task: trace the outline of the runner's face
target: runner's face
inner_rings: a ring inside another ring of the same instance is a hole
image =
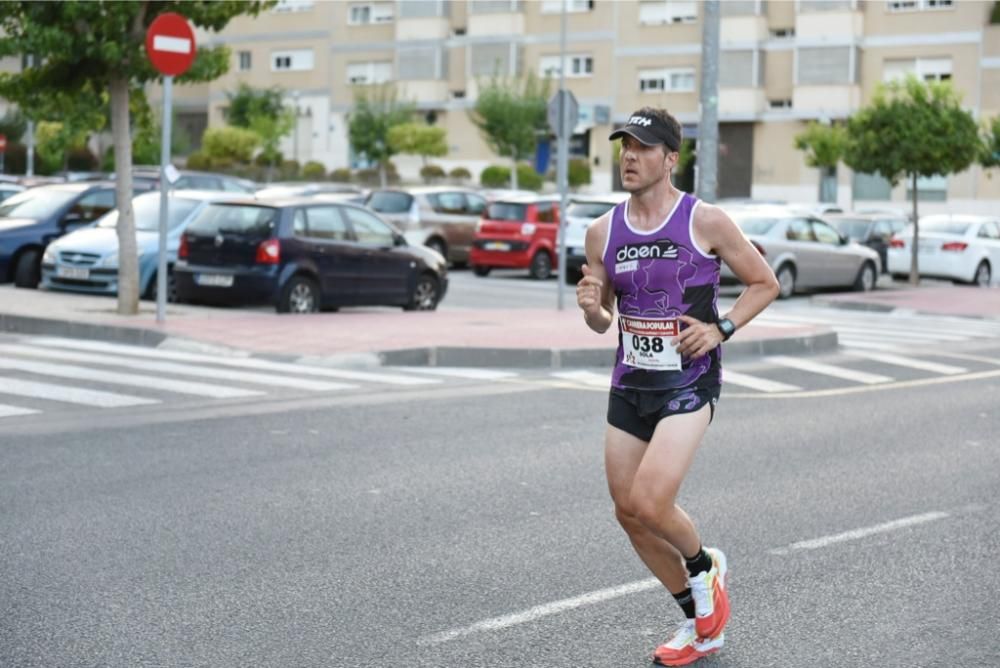
[[[647,146],[630,135],[623,135],[620,158],[620,173],[624,190],[631,193],[644,191],[654,185],[667,179],[671,170],[676,163],[677,153],[671,151],[664,145]]]

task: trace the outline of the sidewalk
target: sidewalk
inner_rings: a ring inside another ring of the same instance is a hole
[[[206,350],[227,355],[256,355],[337,366],[410,365],[561,368],[611,365],[616,341],[614,329],[600,336],[586,328],[577,309],[469,310],[442,310],[434,312],[408,312],[387,308],[361,308],[314,315],[278,315],[268,309],[245,310],[168,304],[165,324],[156,324],[154,303],[141,302],[139,316],[119,316],[114,298],[21,289],[0,285],[0,331],[91,339],[150,346]],[[898,287],[864,294],[854,293],[813,296],[812,303],[831,307],[1000,319],[1000,289],[934,285],[920,288]],[[810,325],[771,326],[751,323],[723,346],[726,359],[775,354],[797,354],[834,350],[838,346],[836,333],[825,327]]]

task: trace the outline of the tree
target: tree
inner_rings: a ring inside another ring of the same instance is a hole
[[[391,83],[374,86],[357,86],[354,91],[355,107],[349,118],[349,137],[353,150],[369,161],[377,164],[381,187],[385,187],[388,181],[387,163],[396,152],[389,140],[389,132],[391,128],[409,122],[415,110],[414,104],[399,101],[395,87]]]
[[[986,168],[993,168],[1000,167],[1000,116],[997,116],[987,123],[984,123],[984,130],[982,140],[983,143],[981,155],[979,161],[982,166]]]
[[[108,95],[117,172],[119,266],[118,313],[133,315],[138,312],[138,267],[132,199],[132,154],[129,111],[131,97],[144,96],[143,85],[160,78],[145,54],[145,35],[150,24],[160,14],[173,11],[186,17],[198,28],[218,32],[236,15],[256,15],[274,2],[267,0],[171,0],[126,2],[65,0],[61,2],[6,1],[0,4],[0,57],[32,54],[35,65],[17,73],[0,73],[0,95],[16,103],[25,114],[36,120],[46,120],[44,113],[59,104],[97,106],[96,101]],[[213,80],[227,70],[230,57],[228,48],[222,46],[209,49],[200,48],[191,70],[176,79],[178,83]]]
[[[959,97],[949,83],[924,82],[912,76],[905,80],[880,86],[871,104],[848,119],[848,133],[844,156],[846,164],[853,170],[868,173],[877,173],[895,185],[903,178],[910,179],[913,202],[913,230],[910,281],[914,285],[919,282],[918,259],[919,228],[918,205],[918,178],[964,171],[982,153],[982,145],[973,115],[961,107]]]
[[[549,90],[549,81],[540,79],[530,71],[526,77],[511,79],[495,76],[486,84],[480,83],[479,95],[469,117],[479,129],[488,145],[497,155],[510,157],[515,168],[511,170],[511,188],[518,189],[516,166],[519,160],[530,157],[534,153],[538,135],[548,132],[547,111],[547,101]]]
[[[23,114],[18,109],[8,109],[0,120],[0,133],[6,137],[8,144],[18,143],[26,131],[26,126],[27,122]]]
[[[267,181],[272,182],[275,166],[281,162],[282,155],[279,149],[280,140],[289,134],[295,125],[295,114],[293,110],[282,106],[275,115],[266,110],[253,110],[250,115],[248,128],[259,137],[261,146],[261,157],[267,166]]]
[[[226,120],[230,125],[250,129],[254,118],[261,115],[276,118],[286,110],[283,90],[276,86],[266,89],[260,89],[254,88],[245,83],[240,83],[236,91],[232,93],[225,93],[229,101],[229,106],[224,113]]]
[[[421,156],[423,165],[427,167],[427,160],[428,156],[439,157],[447,155],[448,149],[446,138],[446,132],[443,128],[412,122],[398,125],[389,129],[388,140],[390,145],[396,153],[416,155]]]
[[[821,169],[819,201],[824,202],[836,202],[836,168],[843,156],[846,140],[846,128],[842,125],[810,122],[805,131],[795,136],[795,146],[799,151],[804,151],[807,166]]]

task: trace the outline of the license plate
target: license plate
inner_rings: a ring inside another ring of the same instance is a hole
[[[510,244],[503,242],[487,242],[483,245],[485,250],[500,251],[510,251],[511,249]]]
[[[585,256],[586,253],[585,248],[574,247],[568,249],[568,253],[573,256]]]
[[[89,269],[85,268],[62,266],[57,266],[56,271],[57,276],[61,278],[80,280],[89,280]]]
[[[227,288],[232,286],[233,282],[233,275],[197,274],[195,278],[196,283],[201,286],[216,287],[223,287]]]

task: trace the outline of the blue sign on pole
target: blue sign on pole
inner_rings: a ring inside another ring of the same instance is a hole
[[[543,175],[547,173],[551,155],[551,142],[546,139],[539,139],[536,145],[535,160],[534,168],[536,172]]]

